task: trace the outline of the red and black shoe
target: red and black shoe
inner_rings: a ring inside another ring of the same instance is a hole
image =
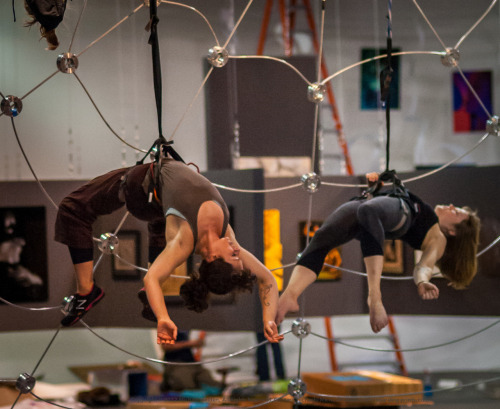
[[[90,293],[83,295],[77,293],[65,298],[63,304],[63,311],[66,315],[61,321],[61,325],[68,327],[73,325],[77,322],[92,308],[103,298],[105,294],[103,290],[94,284]]]
[[[141,313],[142,317],[148,320],[153,322],[157,322],[156,316],[155,315],[149,303],[146,292],[144,288],[142,288],[138,293],[138,297],[141,302],[143,305],[143,309]]]

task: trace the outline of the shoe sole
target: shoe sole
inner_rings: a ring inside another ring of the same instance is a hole
[[[105,294],[104,291],[101,291],[101,294],[95,299],[86,307],[81,315],[76,317],[75,318],[73,321],[68,324],[62,324],[62,322],[60,323],[64,326],[68,327],[73,325],[83,318],[84,315],[92,308],[103,298]]]

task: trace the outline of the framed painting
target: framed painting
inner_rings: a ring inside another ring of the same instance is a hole
[[[453,120],[454,132],[458,133],[463,132],[486,131],[486,123],[489,118],[484,108],[489,112],[493,112],[492,105],[492,75],[491,71],[467,71],[463,73],[467,83],[459,72],[453,72]],[[471,85],[468,86],[467,82]]]
[[[384,273],[399,274],[403,274],[404,270],[403,242],[400,240],[384,240],[384,256],[383,271]]]
[[[5,207],[0,209],[0,297],[9,302],[23,302],[46,301],[48,297],[48,279],[46,229],[46,207]]]
[[[362,110],[373,110],[382,108],[380,82],[380,73],[386,66],[387,62],[387,58],[381,58],[366,63],[361,66],[361,99],[360,104]],[[391,55],[391,66],[393,70],[392,78],[389,90],[390,100],[390,109],[396,109],[400,108],[399,74],[400,70],[400,60],[399,56]],[[362,48],[361,53],[361,60],[363,61],[387,53],[387,49],[369,48]],[[395,47],[391,52],[395,53],[401,50]]]
[[[119,245],[118,243],[117,255],[112,255],[112,275],[114,280],[140,280],[141,276],[141,271],[135,266],[139,266],[141,261],[141,237],[139,231],[131,230],[129,231],[122,231],[118,233]]]

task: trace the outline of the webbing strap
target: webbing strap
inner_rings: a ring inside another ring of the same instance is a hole
[[[150,0],[150,20],[148,24],[148,27],[150,31],[150,36],[148,42],[152,48],[153,79],[157,113],[159,138],[164,138],[162,134],[162,88],[161,63],[157,27],[159,20],[157,14],[157,5],[156,0]]]
[[[162,151],[165,155],[169,154],[175,160],[184,162],[183,158],[172,148],[173,141],[167,141],[164,137],[162,131],[162,87],[161,64],[159,45],[157,26],[159,21],[157,14],[157,0],[150,0],[150,20],[145,29],[150,31],[150,36],[148,42],[151,46],[152,50],[152,56],[153,76],[154,88],[158,125],[158,131],[159,137],[153,144],[146,154],[137,164],[142,164],[147,156],[154,151],[155,161],[159,161]]]
[[[390,96],[390,87],[393,73],[391,57],[392,59],[392,1],[388,0],[388,9],[387,48],[387,54],[386,67],[381,71],[380,76],[381,101],[385,104],[386,130],[387,135],[386,138],[386,171],[389,171],[390,161],[390,103],[391,105]]]

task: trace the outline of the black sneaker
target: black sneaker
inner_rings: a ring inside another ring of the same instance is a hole
[[[77,322],[94,306],[103,298],[105,294],[103,290],[94,284],[90,293],[86,295],[81,295],[77,293],[65,298],[64,303],[63,311],[66,315],[61,321],[62,326],[71,326]]]
[[[143,305],[143,309],[141,313],[142,317],[148,320],[153,322],[157,322],[157,320],[155,315],[148,301],[146,292],[144,288],[142,288],[138,293],[138,297],[140,301],[141,301]]]

